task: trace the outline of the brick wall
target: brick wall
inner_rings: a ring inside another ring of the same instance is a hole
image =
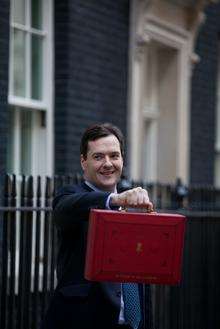
[[[0,8],[0,176],[2,179],[2,174],[4,174],[6,170],[6,157],[7,135],[7,111],[8,105],[7,107],[8,84],[8,70],[9,48],[9,0],[2,0]],[[1,187],[0,189],[0,197],[1,195]],[[0,186],[2,186],[1,181]]]
[[[214,154],[216,109],[217,68],[218,62],[218,51],[220,27],[220,4],[208,5],[206,12],[206,20],[201,29],[197,40],[195,52],[200,56],[201,60],[194,68],[192,83],[191,119],[191,158],[190,169],[191,175],[190,179],[192,183],[202,183],[213,184],[214,178]]]
[[[128,34],[129,0],[99,0],[95,1],[87,0],[67,0],[63,1],[55,0],[55,173],[61,174],[79,171],[79,145],[82,132],[89,125],[95,122],[111,122],[118,125],[125,134],[126,131],[127,72],[128,64]]]

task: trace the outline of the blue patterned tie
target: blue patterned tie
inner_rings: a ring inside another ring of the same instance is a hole
[[[126,323],[130,325],[133,329],[138,329],[140,323],[141,317],[140,296],[139,298],[138,284],[132,283],[123,283],[122,286],[124,305],[124,315]]]

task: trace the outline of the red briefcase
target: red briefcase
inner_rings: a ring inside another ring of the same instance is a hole
[[[134,213],[104,210],[91,210],[89,221],[89,226],[87,248],[85,272],[85,278],[89,280],[99,281],[132,282],[160,284],[179,284],[181,277],[181,269],[184,239],[184,235],[186,218],[182,215],[166,214],[160,214]]]

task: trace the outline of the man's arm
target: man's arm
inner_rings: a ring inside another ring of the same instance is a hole
[[[91,192],[84,191],[80,191],[73,187],[64,187],[61,191],[54,199],[53,204],[53,218],[57,226],[62,229],[74,228],[79,222],[88,220],[90,209],[94,208],[101,209],[105,209],[107,199],[111,192],[103,192],[89,191]]]
[[[107,200],[110,195],[109,207],[114,209],[117,207],[146,208],[146,210],[150,212],[153,211],[153,206],[149,199],[147,191],[141,187],[137,187],[121,193],[117,194],[109,192],[101,192],[93,191],[87,192],[81,191],[77,191],[73,188],[64,188],[61,193],[56,196],[53,203],[53,217],[55,222],[57,226],[63,230],[70,229],[82,221],[87,221],[89,217],[89,213],[92,208],[101,209],[105,209]]]

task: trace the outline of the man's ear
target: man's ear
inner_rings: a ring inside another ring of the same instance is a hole
[[[86,159],[84,157],[82,153],[80,157],[81,166],[84,172],[85,168],[85,163]]]

